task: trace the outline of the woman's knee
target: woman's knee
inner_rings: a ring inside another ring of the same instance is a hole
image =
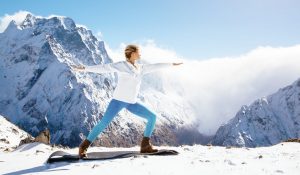
[[[156,122],[157,114],[153,113],[152,112],[149,116],[149,120],[153,121],[151,122]]]

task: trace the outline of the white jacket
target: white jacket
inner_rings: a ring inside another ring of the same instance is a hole
[[[119,61],[119,62],[104,64],[92,66],[87,66],[85,67],[85,71],[89,72],[102,73],[108,73],[117,72],[118,76],[118,83],[115,90],[114,89],[113,97],[114,99],[122,101],[129,103],[136,103],[137,101],[137,96],[139,91],[142,78],[142,76],[148,73],[164,68],[173,66],[173,63],[167,63],[145,64],[136,64],[137,68],[135,68],[132,64],[127,61]]]

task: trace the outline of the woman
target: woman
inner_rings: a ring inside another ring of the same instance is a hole
[[[156,114],[137,101],[137,97],[141,82],[142,76],[146,74],[162,68],[174,66],[182,64],[183,63],[167,63],[145,64],[140,65],[135,63],[136,60],[140,59],[139,48],[135,45],[128,45],[125,49],[125,53],[126,61],[122,61],[114,63],[100,65],[90,66],[85,66],[72,67],[77,70],[90,72],[101,73],[118,72],[118,83],[116,89],[114,90],[113,97],[108,106],[101,121],[93,128],[86,139],[80,144],[79,149],[79,157],[82,158],[87,156],[86,153],[88,148],[91,144],[96,138],[109,124],[118,113],[124,108],[125,108],[132,113],[147,119],[147,123],[146,127],[141,144],[140,153],[150,153],[159,151],[153,148],[150,142],[150,137],[153,131],[156,120]]]

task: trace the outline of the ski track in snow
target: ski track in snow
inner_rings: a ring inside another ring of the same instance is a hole
[[[235,148],[212,146],[205,146],[201,145],[174,147],[157,147],[160,149],[173,149],[181,153],[176,156],[138,156],[127,158],[111,160],[89,161],[81,161],[73,163],[62,162],[50,164],[45,162],[49,155],[56,150],[63,150],[62,148],[55,148],[39,143],[33,143],[24,145],[11,152],[5,152],[1,149],[0,156],[0,174],[6,175],[25,174],[86,174],[129,174],[134,175],[147,174],[151,175],[158,174],[170,175],[185,174],[199,174],[203,173],[216,174],[278,174],[287,174],[289,175],[298,174],[300,169],[300,154],[299,143],[288,143],[284,142],[270,147],[246,148]],[[117,148],[91,147],[88,151],[92,152],[95,151],[133,150],[139,150],[138,146],[130,148]],[[71,153],[77,153],[78,148],[64,150]]]

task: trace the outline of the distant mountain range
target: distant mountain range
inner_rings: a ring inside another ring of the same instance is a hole
[[[300,138],[300,78],[297,81],[273,94],[263,98],[258,99],[249,106],[243,106],[233,119],[232,119],[226,124],[220,127],[216,133],[212,141],[212,145],[233,146],[241,146],[252,147],[273,145],[292,138]]]

